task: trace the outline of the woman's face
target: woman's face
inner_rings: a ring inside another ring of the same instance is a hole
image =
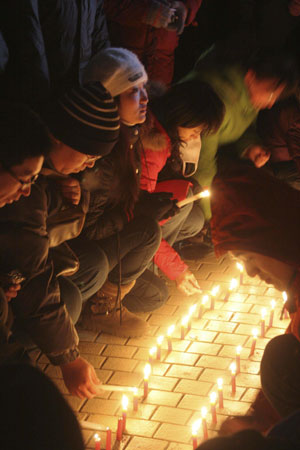
[[[203,125],[199,125],[199,126],[191,128],[187,128],[178,126],[177,129],[178,134],[180,139],[185,142],[188,142],[192,140],[199,139],[200,136],[202,131],[203,131]]]
[[[139,124],[144,122],[146,118],[148,99],[148,95],[145,87],[145,83],[140,83],[133,87],[120,94],[119,99],[119,113],[121,121],[127,124],[134,125]]]
[[[251,277],[257,276],[268,284],[272,284],[277,289],[281,291],[286,290],[289,282],[296,268],[271,257],[267,256],[254,252],[236,250],[232,252],[233,256],[242,262],[248,275]]]

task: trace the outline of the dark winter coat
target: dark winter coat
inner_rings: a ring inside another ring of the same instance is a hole
[[[118,46],[125,47],[134,52],[138,56],[145,66],[150,80],[158,80],[163,82],[168,85],[171,83],[173,77],[174,59],[174,52],[178,44],[178,37],[176,32],[161,28],[156,28],[146,24],[144,20],[148,13],[152,0],[104,0],[104,7],[108,22],[110,39],[114,46]],[[186,22],[187,26],[192,23],[203,0],[186,0],[185,3],[188,10],[188,14]]]
[[[64,241],[77,236],[81,230],[88,205],[88,196],[86,192],[82,192],[82,198],[79,206],[75,207],[65,202],[61,196],[55,180],[41,175],[36,184],[32,186],[31,196],[23,197],[17,202],[0,209],[0,244],[1,248],[0,263],[0,271],[5,273],[17,267],[26,278],[16,298],[10,301],[18,328],[24,329],[34,342],[48,357],[53,364],[61,364],[74,360],[78,355],[78,335],[65,307],[61,302],[57,274],[66,273],[63,269],[75,269],[79,266],[76,257],[66,245]]]
[[[0,31],[7,47],[6,51],[0,51],[0,68],[5,67],[5,72],[0,78],[0,96],[26,102],[33,105],[48,98],[53,93],[58,94],[65,90],[67,86],[80,83],[83,72],[91,57],[103,48],[107,47],[109,43],[105,16],[103,12],[103,0],[1,0],[0,5]]]

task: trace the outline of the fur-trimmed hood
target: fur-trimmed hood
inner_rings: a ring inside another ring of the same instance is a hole
[[[171,142],[169,137],[167,133],[151,111],[149,109],[146,120],[141,128],[140,132],[140,136],[143,147],[153,151],[161,151],[166,150],[166,148],[171,147]]]

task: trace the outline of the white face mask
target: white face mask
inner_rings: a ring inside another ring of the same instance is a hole
[[[199,135],[196,139],[186,142],[182,143],[180,147],[180,154],[182,161],[182,172],[183,176],[188,177],[192,176],[196,172],[198,165],[199,158],[201,149],[201,138]]]

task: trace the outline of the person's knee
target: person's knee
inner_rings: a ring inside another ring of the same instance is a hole
[[[141,230],[143,230],[144,234],[146,235],[145,244],[152,245],[157,248],[159,247],[162,237],[162,233],[161,228],[158,222],[155,220],[151,218],[147,217],[141,217],[139,222],[139,226]]]

